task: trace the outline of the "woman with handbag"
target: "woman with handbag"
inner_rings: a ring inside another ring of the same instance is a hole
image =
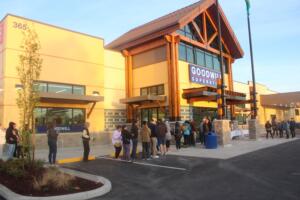
[[[122,141],[121,126],[118,125],[116,128],[117,129],[113,132],[112,139],[112,143],[115,149],[115,158],[118,159],[121,151],[122,149]]]

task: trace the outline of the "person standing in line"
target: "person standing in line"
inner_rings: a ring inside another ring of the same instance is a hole
[[[150,143],[151,139],[150,138],[151,134],[151,130],[148,128],[147,123],[146,121],[143,121],[142,126],[141,133],[142,149],[143,147],[142,153],[143,151],[142,155],[143,153],[143,159],[145,159],[149,160],[150,158]]]
[[[112,143],[115,149],[115,159],[118,159],[121,151],[122,151],[122,136],[121,132],[122,128],[119,124],[116,128],[117,129],[113,132],[112,139]]]
[[[283,122],[279,122],[281,121],[277,122],[277,129],[279,133],[279,137],[282,138],[283,138]]]
[[[132,147],[132,151],[131,156],[132,161],[135,161],[136,159],[137,148],[138,142],[138,135],[139,129],[137,123],[137,121],[135,121],[132,123],[131,132]]]
[[[14,157],[17,158],[23,157],[23,153],[22,150],[23,152],[22,145],[22,139],[17,128],[16,129],[16,125],[13,131],[13,132],[15,135],[17,139],[15,145]]]
[[[295,131],[296,127],[296,123],[294,119],[295,118],[291,118],[290,125],[289,123],[291,135],[291,136],[293,139],[296,135]]]
[[[14,129],[16,129],[16,124],[14,122],[10,122],[9,125],[8,129],[6,131],[6,135],[5,135],[7,147],[7,158],[8,160],[13,158],[16,146],[17,140],[17,138],[14,132]]]
[[[55,129],[55,127],[54,123],[50,123],[48,127],[47,134],[49,150],[48,160],[50,165],[55,165],[56,163],[57,146],[58,133]]]
[[[158,138],[160,146],[160,151],[162,156],[165,156],[166,154],[166,138],[167,128],[165,123],[160,119],[159,118],[157,128]]]
[[[199,131],[199,135],[200,143],[203,144],[204,144],[204,133],[203,126],[205,122],[205,118],[202,118],[204,119],[200,122]]]
[[[90,125],[87,121],[84,126],[84,128],[82,133],[83,149],[84,147],[83,157],[83,161],[86,162],[88,161],[88,159],[90,151],[90,143],[89,145],[90,141],[91,137],[90,138],[89,127]]]
[[[175,123],[174,137],[175,135],[176,148],[177,150],[181,149],[181,144],[182,132],[181,127],[178,121]]]
[[[209,119],[206,118],[203,124],[203,128],[204,138],[204,145],[205,143],[205,137],[209,134],[210,130],[210,128]]]
[[[160,158],[157,155],[157,147],[156,149],[157,143],[157,136],[156,127],[155,123],[153,119],[151,119],[150,123],[148,125],[149,129],[150,127],[151,133],[150,137],[151,141],[151,150],[152,158]]]
[[[191,127],[190,142],[191,145],[194,146],[196,145],[196,139],[197,133],[195,121],[193,121],[195,120],[191,121],[191,125],[190,123]]]
[[[270,135],[273,139],[274,134],[273,136],[272,129],[272,124],[269,122],[271,121],[267,121],[265,125],[266,133],[267,133],[266,136],[267,140],[269,136],[269,133]]]
[[[123,158],[124,160],[129,161],[130,159],[130,145],[131,135],[129,131],[128,132],[127,127],[128,126],[124,125],[122,127],[122,133],[121,131],[122,136],[123,148]]]
[[[5,129],[3,128],[1,122],[0,124],[0,159],[2,159],[4,154],[5,137]]]
[[[287,121],[283,121],[283,131],[284,131],[286,135],[286,139],[289,139],[289,125]]]
[[[189,141],[191,129],[190,125],[188,121],[185,121],[183,125],[183,129],[184,141],[184,145],[190,145],[190,139]]]
[[[273,136],[277,136],[278,138],[278,124],[276,120],[276,117],[273,117],[271,123],[273,134]]]
[[[170,145],[172,138],[171,129],[170,124],[167,120],[165,123],[167,128],[166,139],[166,152],[168,152],[170,147]]]

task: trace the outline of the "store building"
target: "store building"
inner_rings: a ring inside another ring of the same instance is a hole
[[[217,81],[221,76],[220,71],[217,19],[217,11],[219,10],[221,16],[223,53],[225,66],[225,79],[227,100],[228,108],[228,117],[234,113],[232,105],[238,101],[246,101],[246,94],[234,92],[232,70],[232,66],[235,60],[241,58],[244,53],[221,7],[217,8],[215,0],[203,0],[164,16],[131,30],[118,38],[106,46],[106,48],[121,51],[125,58],[126,88],[126,97],[120,101],[127,105],[127,120],[137,119],[148,120],[151,118],[163,118],[171,120],[187,120],[192,119],[199,121],[205,116],[217,117],[217,95],[216,91]]]
[[[124,68],[124,58],[120,53],[104,49],[104,42],[102,38],[72,31],[62,28],[39,22],[12,15],[6,15],[0,24],[0,73],[0,121],[5,127],[10,121],[19,122],[19,112],[16,102],[17,90],[21,88],[19,82],[16,68],[19,63],[20,46],[23,38],[22,31],[29,27],[33,28],[36,32],[41,44],[40,54],[43,61],[42,69],[40,79],[37,83],[40,93],[40,101],[35,111],[35,120],[38,133],[45,133],[48,122],[55,121],[60,132],[74,134],[63,134],[65,138],[65,143],[73,142],[69,140],[76,140],[80,143],[78,139],[84,123],[86,121],[90,122],[92,133],[100,133],[108,129],[114,128],[115,124],[123,123],[126,121],[125,114],[125,106],[119,103],[119,98],[125,95],[124,79],[125,75]],[[45,137],[41,136],[41,144],[45,144]],[[68,135],[73,136],[68,138]]]
[[[275,117],[278,121],[289,120],[293,118],[298,122],[300,122],[300,116],[299,112],[300,104],[300,92],[279,93],[270,89],[265,85],[256,82],[257,95],[258,117],[257,115],[258,122],[262,128],[268,119],[270,121]],[[247,119],[249,119],[251,114],[251,108],[249,104],[243,104],[235,107],[235,115],[240,124],[242,125],[247,123]],[[246,93],[248,99],[250,97],[250,89],[252,86],[252,82],[244,83],[234,81],[234,87],[236,91],[242,92]]]

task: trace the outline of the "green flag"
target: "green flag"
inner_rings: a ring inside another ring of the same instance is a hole
[[[250,14],[250,0],[245,0],[247,9],[247,13]]]

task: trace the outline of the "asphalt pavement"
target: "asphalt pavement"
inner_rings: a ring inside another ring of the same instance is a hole
[[[111,180],[113,189],[108,195],[96,199],[103,200],[117,200],[121,199],[142,200],[152,199],[167,200],[221,200],[272,200],[300,200],[300,140],[295,140],[291,142],[260,150],[226,160],[203,158],[198,158],[168,155],[166,157],[148,161],[139,161],[136,163],[130,163],[112,160],[104,157],[87,163],[77,163],[65,165],[68,167],[103,176]]]

